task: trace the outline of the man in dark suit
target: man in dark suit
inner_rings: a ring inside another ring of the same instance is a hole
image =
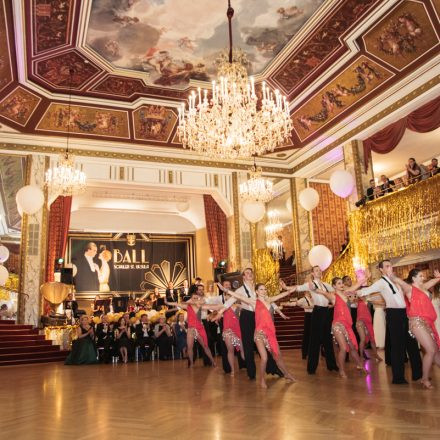
[[[171,280],[168,284],[168,288],[166,290],[166,301],[169,302],[178,302],[179,298],[179,293],[178,289],[174,289],[173,281],[172,283]]]
[[[148,314],[141,315],[141,323],[137,324],[135,329],[136,337],[136,343],[139,347],[142,360],[150,360],[153,351],[155,346],[154,336],[154,332],[149,323]]]
[[[202,284],[202,279],[200,277],[196,277],[195,280],[194,284],[192,284],[189,288],[189,295],[191,295],[197,291],[198,287],[198,285]]]
[[[375,196],[375,192],[376,184],[374,179],[370,179],[369,184],[370,182],[370,186],[366,191],[366,197],[367,201],[370,201],[376,198]]]
[[[77,273],[74,277],[74,283],[77,292],[99,291],[99,285],[98,272],[99,268],[94,259],[97,253],[97,245],[90,241],[86,246],[82,255],[80,255],[73,259],[73,262],[77,269]]]

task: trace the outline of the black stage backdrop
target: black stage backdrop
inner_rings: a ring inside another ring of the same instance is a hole
[[[169,281],[173,281],[176,288],[183,284],[183,280],[193,277],[193,235],[178,235],[172,236],[144,234],[69,233],[68,256],[67,260],[75,265],[74,272],[74,279],[77,292],[97,291],[106,292],[112,291],[119,292],[139,292],[148,290],[158,287],[160,291],[164,291]],[[93,259],[86,260],[85,251],[89,242],[97,245],[97,252]],[[95,266],[95,271],[90,270],[91,265]]]

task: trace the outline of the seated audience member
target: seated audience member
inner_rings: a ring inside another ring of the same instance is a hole
[[[414,158],[410,158],[407,163],[406,166],[407,174],[407,178],[408,184],[410,184],[418,182],[422,179],[422,172],[421,168],[416,162]]]
[[[430,176],[433,176],[439,173],[440,169],[438,166],[438,160],[437,158],[433,158],[431,161],[431,163],[428,168],[429,170]]]
[[[154,332],[150,325],[149,320],[147,314],[142,314],[140,323],[136,325],[136,342],[140,350],[141,358],[143,361],[151,359],[151,353],[153,352],[155,345],[154,336]]]
[[[9,311],[8,308],[7,304],[2,304],[0,308],[0,319],[10,319],[12,316],[12,312]]]
[[[103,353],[102,359],[105,363],[109,363],[113,352],[114,342],[114,335],[113,324],[109,322],[107,315],[102,315],[101,319],[101,323],[96,326],[96,343],[98,350],[98,354],[102,348]]]
[[[187,325],[185,321],[185,314],[180,311],[177,315],[177,321],[174,325],[174,331],[176,346],[176,354],[175,358],[178,359],[182,358],[185,359],[187,358]]]
[[[394,182],[384,175],[382,175],[381,178],[381,182],[382,182],[380,186],[381,191],[381,195],[385,195],[385,194],[393,192]]]
[[[375,193],[376,185],[375,181],[374,179],[370,179],[369,184],[370,182],[370,187],[367,188],[366,193],[366,200],[369,201],[370,201],[376,198],[378,193],[377,190]]]
[[[128,361],[128,355],[131,348],[131,333],[129,323],[125,319],[123,315],[118,321],[117,325],[115,329],[115,340],[117,347],[122,359],[122,362],[127,363]]]
[[[154,329],[154,333],[156,341],[156,344],[159,350],[159,360],[167,360],[172,358],[172,335],[170,327],[166,322],[166,318],[162,315],[159,320]]]
[[[85,315],[81,316],[79,325],[76,331],[77,335],[77,339],[72,342],[72,349],[65,362],[66,365],[92,364],[97,363],[97,354],[95,342],[95,333],[93,328],[90,324],[89,317]]]

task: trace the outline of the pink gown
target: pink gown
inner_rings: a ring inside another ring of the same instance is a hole
[[[357,321],[361,321],[365,326],[367,330],[365,342],[371,341],[375,344],[375,338],[372,319],[371,315],[365,302],[361,300],[358,301],[357,316]]]
[[[227,336],[231,337],[232,344],[238,352],[240,349],[242,339],[240,325],[236,315],[234,311],[230,308],[224,312],[223,317],[223,340]]]
[[[260,300],[256,300],[255,313],[255,330],[254,339],[255,341],[259,340],[263,341],[266,347],[270,352],[275,359],[279,358],[278,357],[280,352],[278,343],[276,337],[275,326],[271,315],[265,304]]]
[[[195,340],[199,337],[201,338],[206,348],[208,345],[208,340],[206,332],[204,327],[202,323],[198,318],[192,306],[188,304],[187,311],[187,316],[188,328],[190,329],[194,329],[196,332]]]
[[[435,326],[435,322],[437,318],[437,314],[429,297],[422,291],[413,285],[412,287],[411,299],[407,308],[407,314],[409,319],[410,333],[412,328],[417,327],[422,327],[426,329],[440,349],[440,338]]]
[[[335,293],[334,318],[332,324],[332,333],[342,332],[347,340],[347,344],[346,351],[350,351],[349,345],[352,345],[358,351],[358,346],[356,338],[354,333],[352,329],[352,319],[350,310],[347,304],[339,295]],[[343,328],[342,330],[341,325]]]

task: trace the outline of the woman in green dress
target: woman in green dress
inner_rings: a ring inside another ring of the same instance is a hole
[[[90,324],[88,316],[83,315],[80,319],[80,324],[76,331],[77,331],[77,339],[73,341],[71,353],[68,356],[65,362],[66,365],[92,364],[97,363],[97,352],[95,344],[95,336],[93,327]]]

